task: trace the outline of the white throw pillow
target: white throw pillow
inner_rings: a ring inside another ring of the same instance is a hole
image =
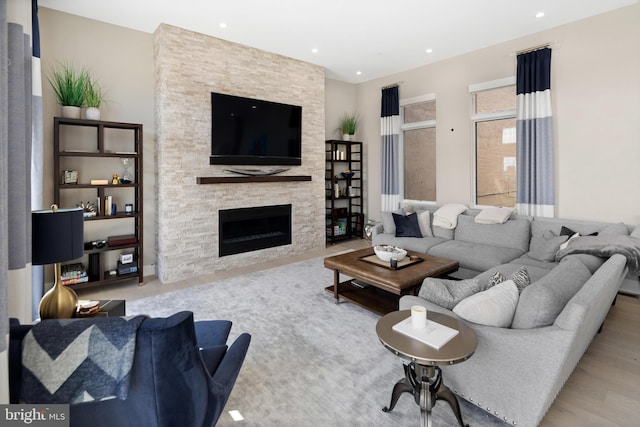
[[[476,223],[487,224],[501,224],[506,222],[515,210],[513,208],[493,207],[488,207],[483,209],[475,218],[474,220]]]
[[[431,213],[428,209],[424,211],[417,211],[418,222],[421,233],[423,237],[433,236],[431,228]]]
[[[485,291],[477,293],[464,299],[453,308],[453,312],[465,320],[475,323],[490,326],[508,328],[511,326],[514,314],[517,306],[519,293],[516,284],[511,280],[507,280],[496,285]]]

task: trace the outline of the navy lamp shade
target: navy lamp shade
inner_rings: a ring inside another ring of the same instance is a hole
[[[77,296],[73,290],[62,284],[61,277],[61,262],[70,261],[82,257],[84,252],[83,232],[84,224],[82,208],[66,209],[58,209],[56,205],[52,205],[52,210],[32,211],[32,265],[54,264],[55,282],[53,287],[45,294],[40,302],[39,311],[40,319],[63,318],[71,318],[75,316],[77,308]]]

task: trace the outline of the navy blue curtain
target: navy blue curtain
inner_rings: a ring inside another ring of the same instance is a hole
[[[381,207],[382,211],[391,211],[396,210],[399,206],[400,199],[399,192],[399,139],[400,127],[399,104],[399,93],[398,86],[394,86],[382,89],[381,106],[381,130],[382,144],[381,167]]]
[[[517,96],[516,119],[517,143],[517,210],[519,214],[553,217],[555,208],[553,127],[551,101],[551,49],[546,48],[517,55]]]

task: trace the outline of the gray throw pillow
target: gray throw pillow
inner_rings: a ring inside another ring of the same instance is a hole
[[[600,236],[613,235],[629,235],[629,231],[627,227],[624,223],[617,223],[613,224],[610,224],[601,229],[599,233]]]
[[[547,326],[552,324],[568,302],[591,276],[587,267],[577,259],[571,258],[563,261],[546,275],[537,281],[526,287],[521,293],[513,320],[512,329],[527,329]]]
[[[384,233],[395,234],[396,230],[395,223],[393,217],[393,213],[404,215],[404,209],[399,209],[393,212],[385,211],[381,212],[381,219],[384,231]]]
[[[475,279],[457,280],[434,278],[426,278],[421,287],[418,296],[447,309],[451,310],[462,300],[482,290],[479,283]]]
[[[431,228],[431,212],[428,210],[418,210],[416,212],[421,233],[423,237],[429,237],[433,235]]]
[[[532,258],[541,261],[555,261],[555,257],[560,247],[569,237],[568,235],[557,236],[548,229],[543,235],[534,235],[531,239],[529,251],[528,255]]]

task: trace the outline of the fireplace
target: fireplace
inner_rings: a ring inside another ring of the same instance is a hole
[[[292,244],[291,227],[291,204],[280,205],[219,210],[219,257],[279,246]]]

